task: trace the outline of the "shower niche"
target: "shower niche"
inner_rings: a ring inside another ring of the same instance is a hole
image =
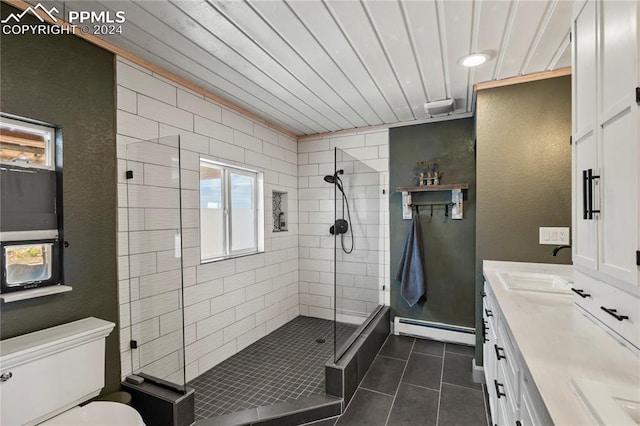
[[[273,191],[272,196],[273,229],[273,232],[283,232],[288,230],[288,192]]]

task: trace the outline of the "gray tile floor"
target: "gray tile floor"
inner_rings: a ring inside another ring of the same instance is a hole
[[[214,417],[234,412],[278,403],[318,394],[325,394],[325,380],[324,365],[333,356],[334,346],[334,322],[320,319],[300,316],[291,321],[188,383],[195,388],[195,408],[196,420]],[[356,328],[354,325],[337,323],[337,331],[340,342],[345,341]],[[324,339],[324,343],[317,343],[315,339]]]
[[[309,424],[315,426],[345,426],[349,425],[388,426],[436,425],[441,426],[486,426],[488,422],[485,404],[483,386],[472,381],[472,368],[473,348],[452,344],[392,335],[386,341],[347,407],[345,413],[341,416]]]

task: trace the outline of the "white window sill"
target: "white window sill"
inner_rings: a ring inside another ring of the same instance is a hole
[[[260,251],[254,251],[246,253],[242,253],[221,257],[217,258],[205,259],[201,259],[200,264],[205,264],[209,263],[222,261],[232,259],[244,257],[251,256],[259,254],[262,254],[266,251],[262,250],[258,250]]]
[[[4,303],[8,303],[23,300],[67,292],[72,290],[72,286],[62,285],[55,285],[53,286],[49,286],[38,288],[12,292],[0,294],[0,298]]]

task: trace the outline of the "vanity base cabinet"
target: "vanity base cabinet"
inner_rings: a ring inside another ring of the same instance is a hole
[[[543,402],[529,374],[513,337],[505,320],[495,297],[489,285],[485,282],[483,304],[484,336],[483,352],[484,360],[484,371],[491,415],[493,425],[499,426],[528,425],[548,425],[552,424]]]

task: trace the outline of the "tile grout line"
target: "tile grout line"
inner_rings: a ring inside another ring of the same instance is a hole
[[[401,382],[404,384],[410,386],[416,387],[418,388],[432,391],[439,392],[439,390],[437,389],[431,388],[424,386],[418,385],[411,383],[405,382]]]
[[[410,352],[409,350],[409,355],[405,363],[405,364],[400,380],[396,389],[395,395],[393,397],[392,403],[389,409],[389,410],[386,421],[385,422],[385,426],[387,426],[389,421],[392,410],[396,400],[400,385],[402,384],[402,380],[406,371],[408,364],[410,358],[414,348],[416,341],[414,337],[412,344]]]
[[[380,357],[390,359],[401,361],[405,362],[409,360],[407,358],[407,360],[395,357],[388,356],[386,355],[376,355],[376,357]]]
[[[452,386],[457,387],[463,389],[470,390],[478,392],[479,392],[483,391],[480,389],[472,388],[467,386],[461,385],[456,384],[442,381],[442,384],[447,384],[448,386]]]
[[[443,350],[444,349],[443,353],[441,370],[440,385],[439,393],[438,398],[438,406],[436,416],[436,426],[439,424],[439,419],[441,402],[442,398],[442,389],[443,377],[444,367],[446,359],[446,344],[445,342]]]
[[[428,356],[428,357],[444,359],[444,354],[443,356],[439,356],[437,355],[424,353],[418,352],[411,352],[414,354],[422,356]]]
[[[358,389],[366,390],[367,391],[381,395],[389,397],[394,397],[395,395],[388,394],[383,392],[359,386]]]

